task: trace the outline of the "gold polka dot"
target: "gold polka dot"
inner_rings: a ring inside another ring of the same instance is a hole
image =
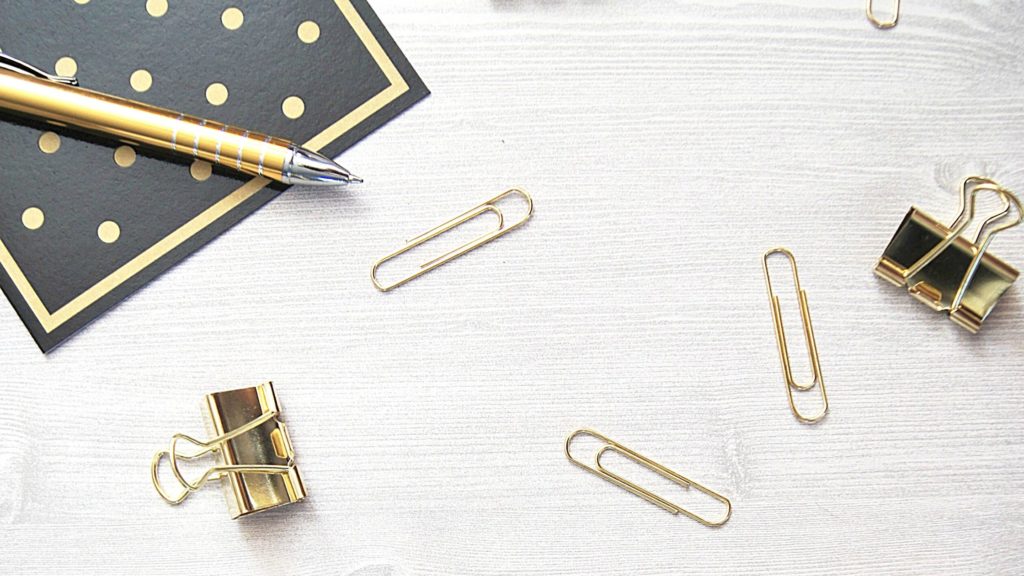
[[[144,69],[139,69],[132,73],[130,77],[130,83],[133,89],[140,93],[148,91],[152,87],[153,79],[151,73]]]
[[[108,220],[101,223],[97,230],[97,234],[101,241],[108,244],[111,244],[115,242],[119,239],[121,231],[119,226],[116,222]]]
[[[65,56],[56,61],[55,70],[58,75],[70,77],[75,76],[78,70],[77,62],[72,57]]]
[[[310,21],[304,21],[298,28],[298,36],[301,41],[307,44],[315,43],[320,38],[320,28],[316,22]]]
[[[77,4],[82,5],[88,4],[90,0],[74,0]]]
[[[223,105],[228,99],[228,89],[223,83],[211,83],[206,90],[206,97],[209,102],[214,105],[217,106]]]
[[[136,152],[131,146],[121,146],[116,149],[114,153],[114,159],[116,164],[121,167],[127,168],[133,165],[136,160]]]
[[[224,27],[229,30],[237,30],[244,24],[244,13],[238,7],[232,7],[227,9],[222,13],[221,20]]]
[[[166,14],[168,7],[167,0],[147,0],[146,5],[147,12],[152,16],[158,18]]]
[[[37,230],[43,225],[45,218],[43,211],[37,207],[29,207],[22,213],[22,222],[25,227],[30,230]]]
[[[201,160],[197,160],[190,166],[190,175],[196,180],[201,182],[209,179],[212,173],[212,165],[209,163]]]
[[[304,102],[299,96],[290,96],[283,101],[282,108],[284,115],[290,119],[296,119],[300,117],[304,114],[305,107]]]
[[[38,144],[40,150],[45,153],[52,154],[58,151],[61,145],[61,139],[56,133],[50,132],[45,132],[39,137]]]

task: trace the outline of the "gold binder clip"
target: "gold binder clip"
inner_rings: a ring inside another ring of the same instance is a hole
[[[947,311],[950,319],[972,333],[977,333],[1003,294],[1019,276],[1019,271],[987,251],[996,234],[1020,224],[1022,219],[1022,205],[1015,195],[991,179],[971,175],[963,181],[961,189],[961,212],[949,227],[915,207],[911,208],[874,268],[877,275],[898,286],[907,286],[910,294],[936,311]],[[977,197],[982,191],[997,194],[1005,207],[982,223],[973,241],[962,235],[975,217]]]
[[[371,271],[371,278],[374,285],[379,291],[386,292],[403,285],[434,269],[447,263],[522,226],[533,216],[533,199],[525,190],[513,188],[408,241],[406,245],[375,262]],[[422,264],[416,272],[390,284],[381,284],[376,275],[381,265],[487,212],[493,213],[497,218],[497,228],[441,256]],[[512,195],[520,195],[527,202],[527,214],[514,224],[505,225],[503,213],[495,204]]]
[[[591,429],[581,429],[573,432],[566,439],[564,449],[566,457],[574,464],[674,514],[682,514],[706,526],[715,527],[723,525],[731,518],[732,506],[729,499],[705,487],[626,447]],[[638,463],[646,468],[687,489],[692,487],[726,505],[725,516],[719,520],[709,520],[695,514],[604,468],[601,461],[602,456],[609,451],[615,452]],[[601,441],[605,444],[596,454],[593,467],[573,457],[570,450],[571,442],[580,435],[588,435]]]
[[[305,499],[306,492],[294,460],[294,452],[284,423],[279,418],[280,410],[271,382],[257,386],[207,395],[206,400],[216,437],[204,442],[183,434],[174,434],[168,449],[156,453],[151,464],[151,479],[160,496],[172,504],[180,504],[192,492],[201,489],[210,479],[227,478],[229,491],[228,500],[233,519]],[[179,460],[193,460],[212,453],[219,457],[219,463],[209,468],[195,481],[186,480],[178,465]],[[175,495],[167,492],[158,479],[159,466],[165,455],[169,459],[170,469],[183,490]],[[178,441],[188,442],[199,449],[188,454],[178,453]]]
[[[892,16],[890,20],[883,21],[876,17],[874,10],[874,4],[875,0],[866,0],[866,14],[868,19],[876,28],[884,30],[893,28],[897,25],[900,14],[900,6],[901,0],[893,0]]]
[[[771,305],[778,349],[782,365],[789,404],[794,415],[801,422],[811,424],[819,421],[826,415],[829,406],[813,330],[806,291],[801,288],[795,257],[788,249],[779,247],[770,250],[763,255],[762,263]],[[794,380],[782,318],[780,300],[773,290],[768,265],[768,258],[774,254],[781,254],[787,258],[791,267],[795,288],[797,293],[808,356],[811,364],[813,380],[805,385]],[[810,390],[815,387],[819,389],[823,407],[820,412],[812,416],[807,416],[801,413],[794,402],[793,389],[804,391]]]

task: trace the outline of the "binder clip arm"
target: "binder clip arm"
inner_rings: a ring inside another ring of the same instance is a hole
[[[975,241],[977,248],[966,273],[961,281],[950,307],[950,316],[952,320],[964,327],[969,329],[973,326],[979,326],[983,320],[963,305],[963,300],[977,273],[984,257],[995,235],[999,233],[1019,225],[1024,219],[1024,211],[1018,198],[1007,190],[1000,188],[978,187],[992,190],[998,192],[1007,205],[1003,211],[987,219],[979,229]],[[1017,212],[1015,219],[1011,216],[1013,212]]]
[[[983,256],[994,234],[1013,227],[1020,223],[1020,203],[1014,195],[991,179],[976,177],[969,177],[963,181],[960,201],[961,210],[955,221],[951,224],[949,233],[936,245],[911,266],[902,273],[904,281],[917,274],[956,241],[975,218],[978,193],[991,192],[998,194],[1004,204],[1003,210],[987,219],[979,229],[974,241],[976,247],[983,233],[985,240],[984,248],[975,250],[977,259]],[[1011,215],[1015,205],[1019,218],[989,230],[985,230],[992,224]]]
[[[179,460],[192,460],[200,458],[209,453],[219,451],[226,442],[249,432],[278,417],[278,412],[271,411],[229,432],[208,441],[204,442],[184,434],[175,434],[172,438],[169,448],[155,453],[151,463],[151,478],[154,486],[161,497],[170,504],[177,505],[184,501],[192,492],[200,490],[209,480],[219,478],[229,472],[273,474],[287,473],[291,467],[278,465],[218,465],[208,468],[197,480],[190,482],[185,478],[178,465]],[[168,458],[170,468],[175,478],[182,487],[182,491],[175,496],[170,494],[159,481],[159,466],[164,457]],[[189,454],[178,454],[177,448],[179,440],[183,440],[198,447],[199,451]]]

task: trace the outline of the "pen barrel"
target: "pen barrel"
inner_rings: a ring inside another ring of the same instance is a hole
[[[94,133],[110,136],[130,145],[148,146],[190,156],[250,175],[281,181],[292,156],[292,142],[138,102],[0,69],[0,108],[33,117],[41,118],[59,126],[68,126]]]

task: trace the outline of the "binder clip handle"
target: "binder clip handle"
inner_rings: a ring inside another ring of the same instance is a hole
[[[983,184],[973,189],[971,205],[973,210],[978,191],[986,190],[996,192],[1006,204],[1004,210],[988,218],[979,228],[975,241],[977,249],[959,286],[950,308],[950,314],[954,321],[960,321],[962,314],[962,302],[972,281],[976,275],[983,258],[996,234],[1020,225],[1024,217],[1024,210],[1018,198],[1010,191],[998,185]],[[967,185],[965,180],[965,190]]]
[[[975,252],[972,264],[964,278],[966,285],[973,276],[979,263],[995,234],[1011,228],[1021,223],[1021,204],[1014,194],[991,179],[972,176],[963,181],[961,189],[961,210],[945,238],[903,272],[903,277],[905,281],[918,273],[957,240],[975,218],[977,209],[977,200],[980,192],[991,192],[999,195],[1005,204],[1003,210],[986,219],[978,231],[975,242],[978,247]],[[1003,223],[993,226],[996,222],[1008,218],[1015,210],[1017,214],[1016,219],[1012,218]]]
[[[1020,223],[1020,203],[1014,194],[994,180],[978,176],[969,176],[962,181],[961,188],[961,212],[950,228],[962,232],[974,218],[977,207],[977,197],[980,192],[992,192],[998,195],[1003,203],[1003,210],[993,215],[984,222],[978,230],[974,240],[976,244],[982,239],[982,233],[992,224],[1011,215],[1015,207],[1018,214],[1017,220],[990,230],[992,235],[1014,226]]]
[[[172,438],[169,448],[155,453],[151,463],[151,478],[154,486],[161,497],[170,504],[177,505],[184,501],[192,492],[200,490],[208,481],[229,473],[251,473],[274,474],[287,473],[291,467],[276,465],[219,465],[208,468],[197,480],[190,482],[185,478],[178,465],[180,460],[192,460],[200,458],[210,453],[219,451],[224,443],[255,429],[279,416],[277,411],[270,411],[238,428],[206,442],[201,441],[184,434],[175,434]],[[159,465],[166,456],[170,469],[182,489],[176,496],[167,491],[159,479]],[[178,454],[178,442],[183,440],[201,449],[190,454]]]
[[[1010,191],[1001,187],[996,188],[982,187],[998,192],[1005,205],[1004,210],[988,218],[979,228],[975,241],[978,245],[985,245],[994,235],[1019,225],[1024,217],[1024,211],[1018,198]],[[1002,220],[1007,220],[1001,224],[996,224]],[[1017,217],[1012,217],[1015,212]]]

